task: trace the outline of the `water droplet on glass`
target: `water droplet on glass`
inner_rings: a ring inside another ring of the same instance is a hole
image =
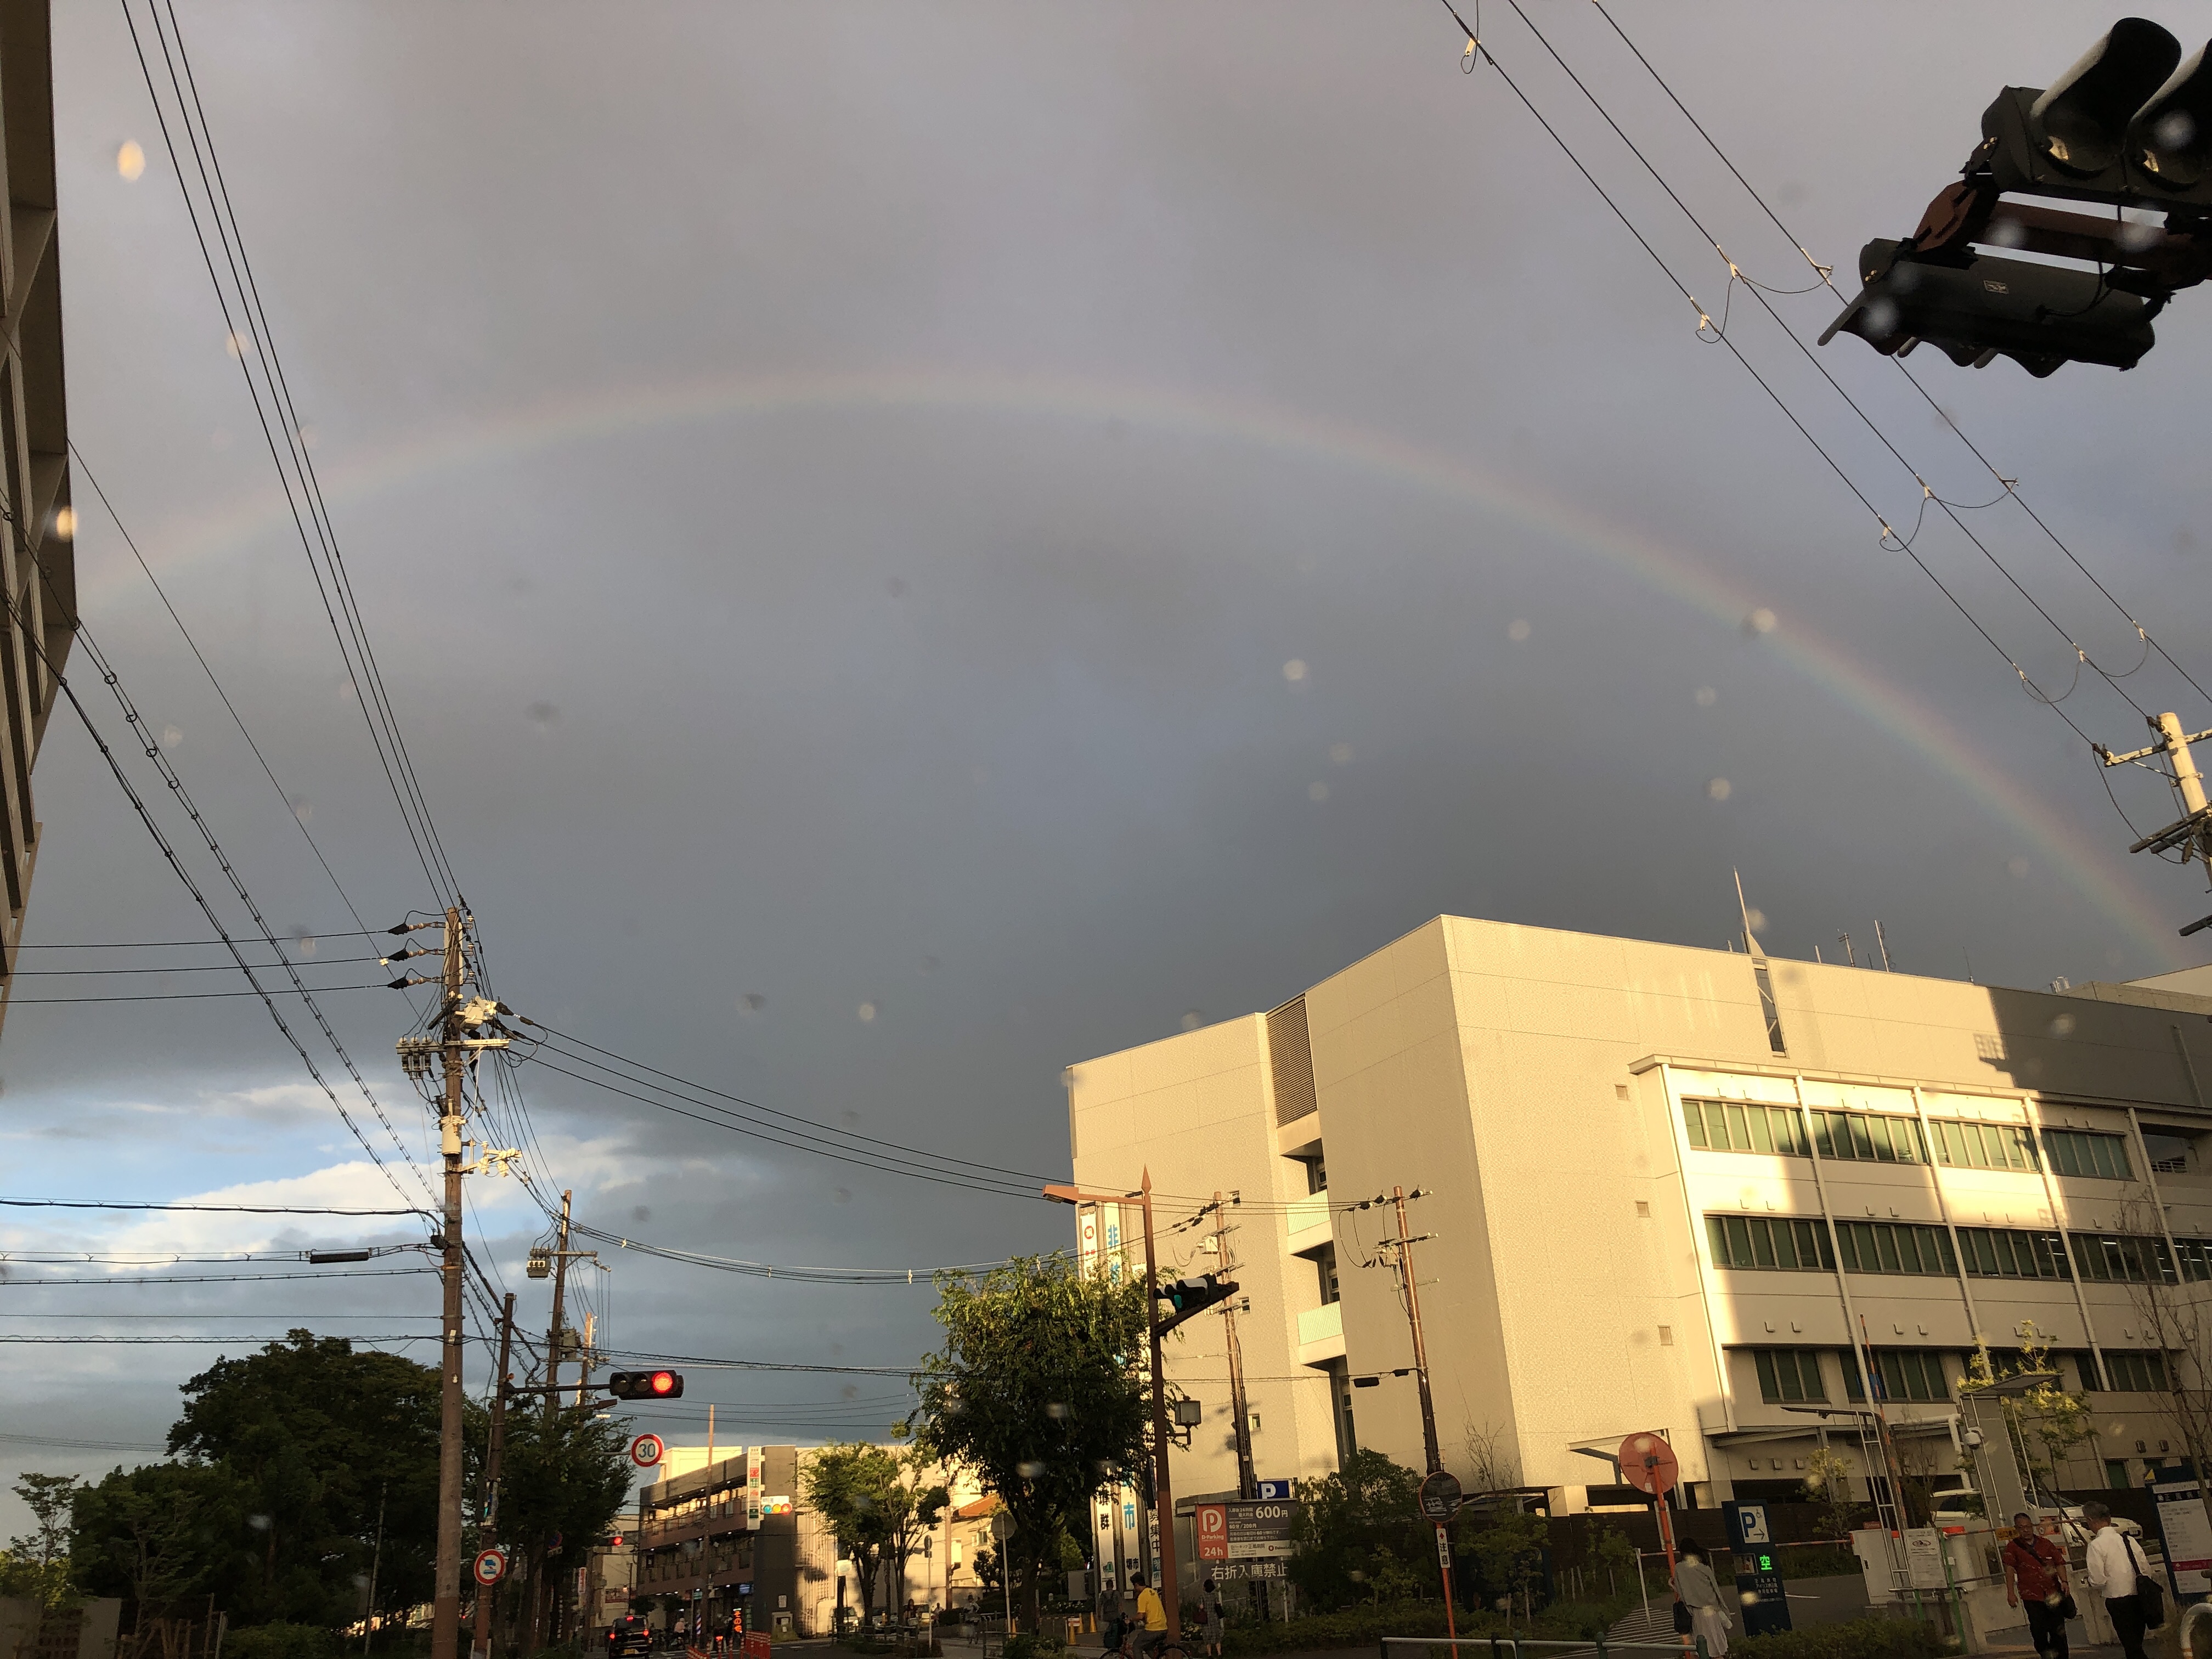
[[[650,1223],[652,1217],[652,1212],[649,1206],[641,1205],[633,1207],[630,1214],[633,1221],[641,1224]]]
[[[1181,1017],[1181,1028],[1186,1031],[1196,1030],[1204,1024],[1204,1016],[1200,1010],[1194,1008],[1185,1011]]]
[[[1509,640],[1516,643],[1524,641],[1530,636],[1531,627],[1528,620],[1516,618],[1510,623],[1507,631]]]
[[[1308,664],[1303,659],[1292,659],[1283,664],[1282,672],[1286,681],[1295,684],[1305,680],[1309,672]]]
[[[1024,1461],[1017,1464],[1017,1473],[1024,1480],[1032,1480],[1042,1476],[1047,1466],[1041,1461]]]
[[[556,706],[548,702],[539,701],[530,704],[526,712],[527,718],[542,731],[548,729],[558,720],[558,711]]]
[[[1331,762],[1337,764],[1346,764],[1350,763],[1353,757],[1352,744],[1340,742],[1331,745],[1328,754]]]
[[[118,176],[125,181],[135,181],[143,176],[146,163],[145,152],[137,141],[125,141],[118,147],[116,155],[116,167]]]
[[[246,345],[246,338],[233,330],[226,335],[226,351],[234,359],[242,357]]]
[[[1745,634],[1752,635],[1759,635],[1771,633],[1778,624],[1776,614],[1770,609],[1761,607],[1752,611],[1745,618],[1742,625]]]
[[[857,1014],[860,1020],[865,1024],[872,1023],[876,1019],[878,1011],[878,1005],[872,1001],[865,1001],[859,1005]]]
[[[1706,790],[1709,799],[1717,801],[1723,801],[1729,798],[1733,789],[1729,781],[1724,778],[1716,777],[1708,781]]]
[[[184,733],[177,727],[172,725],[163,726],[161,740],[163,747],[173,750],[179,747],[184,740]]]
[[[58,539],[68,540],[74,538],[76,525],[76,518],[73,508],[67,506],[58,508],[53,516],[52,533]]]
[[[748,1012],[757,1012],[765,1006],[765,996],[757,993],[748,993],[741,995],[738,1000],[740,1006]]]
[[[1717,691],[1713,687],[1698,687],[1694,693],[1694,701],[1698,708],[1711,708],[1717,703]]]
[[[2048,1029],[2051,1036],[2061,1038],[2070,1036],[2075,1028],[2075,1019],[2071,1014],[2061,1013],[2050,1021]]]
[[[1763,911],[1755,907],[1749,907],[1745,912],[1745,920],[1748,927],[1755,933],[1765,927],[1768,920]]]
[[[1329,786],[1324,781],[1316,781],[1310,784],[1307,793],[1310,800],[1316,802],[1325,801],[1329,796]]]
[[[850,1202],[851,1194],[849,1189],[842,1187],[833,1188],[833,1195],[836,1202],[842,1205]]]
[[[2030,862],[2026,857],[2016,855],[2007,860],[2006,868],[2008,873],[2015,878],[2024,878],[2030,873],[2031,866]]]

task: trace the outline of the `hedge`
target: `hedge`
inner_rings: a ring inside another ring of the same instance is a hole
[[[274,1623],[227,1631],[223,1639],[224,1659],[338,1659],[340,1645],[337,1633],[327,1627],[301,1624]]]
[[[1729,1659],[1934,1659],[1956,1651],[1955,1644],[1929,1624],[1910,1619],[1872,1617],[1782,1633],[1731,1640]]]

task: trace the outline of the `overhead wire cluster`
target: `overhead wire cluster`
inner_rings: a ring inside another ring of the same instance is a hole
[[[2151,712],[2124,682],[2155,653],[2201,698],[2212,702],[2204,688],[2027,501],[2016,478],[2003,474],[1903,361],[1890,359],[1895,369],[2000,488],[1987,502],[1959,502],[1941,493],[1891,434],[1832,372],[1768,298],[1822,289],[1837,295],[1830,265],[1818,261],[1715,140],[1601,0],[1594,9],[1816,278],[1805,289],[1783,289],[1751,279],[1681,193],[1516,0],[1505,4],[1720,261],[1730,299],[1739,283],[1875,441],[1912,481],[1914,525],[1902,532],[1836,452],[1736,341],[1724,302],[1718,324],[1676,268],[1526,88],[1498,58],[1493,40],[1469,24],[1451,0],[1439,0],[1466,40],[1462,67],[1487,64],[1640,246],[1696,316],[1698,337],[1725,348],[1874,520],[1881,546],[1907,556],[1982,639],[2008,663],[2027,693],[2055,712],[2101,758],[2104,750],[2062,706],[2077,687],[2083,667],[2146,720]],[[2121,669],[2101,663],[1964,516],[2009,501],[2018,506],[2035,528],[2124,621],[2142,647],[2135,666]],[[2073,661],[2073,680],[2063,692],[2042,687],[1952,581],[1947,581],[1919,547],[1920,532],[1930,506],[2065,646]]]

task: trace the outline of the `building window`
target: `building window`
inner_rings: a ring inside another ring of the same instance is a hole
[[[2104,1283],[2172,1284],[2179,1281],[2163,1239],[2141,1236],[2073,1233],[2070,1237],[2074,1261],[2083,1280]]]
[[[1896,1163],[1919,1163],[1928,1161],[1917,1121],[1913,1118],[1844,1111],[1814,1111],[1814,1142],[1820,1157],[1842,1160]]]
[[[1776,1056],[1787,1056],[1786,1042],[1768,968],[1764,963],[1754,963],[1754,976],[1771,1050]],[[1747,929],[1747,946],[1751,938]]]
[[[1865,1357],[1871,1369],[1878,1394],[1883,1401],[1942,1401],[1951,1398],[1941,1350],[1879,1348],[1870,1350]],[[1844,1359],[1848,1399],[1863,1402],[1864,1394],[1858,1370],[1847,1352]]]
[[[2185,1238],[2174,1240],[2175,1249],[2179,1252],[2180,1270],[2183,1279],[2191,1282],[2212,1282],[2212,1241]]]
[[[1827,1400],[1817,1351],[1797,1349],[1759,1349],[1752,1351],[1763,1401],[1767,1403],[1824,1402]]]
[[[1688,1145],[1700,1149],[1809,1156],[1802,1123],[1795,1109],[1717,1100],[1684,1099],[1681,1107]]]
[[[2118,1392],[2164,1392],[2168,1387],[2166,1358],[2160,1352],[2107,1351],[2104,1354],[2106,1378],[2109,1390]]]
[[[1954,1274],[1957,1268],[1947,1233],[1940,1227],[1917,1224],[1837,1221],[1837,1249],[1845,1271],[1864,1273],[1911,1274]]]
[[[1973,1276],[2064,1279],[2072,1277],[2061,1234],[2006,1229],[1959,1228],[1959,1247],[1967,1273]]]
[[[2037,1168],[2032,1139],[2025,1127],[2000,1125],[1967,1121],[1932,1120],[1929,1126],[1933,1138],[1937,1161],[1946,1165],[2032,1171]]]
[[[1322,1304],[1326,1305],[1340,1300],[1340,1292],[1338,1264],[1334,1249],[1333,1244],[1324,1247],[1315,1258],[1319,1280]]]
[[[2169,1127],[2143,1126],[2142,1132],[2150,1170],[2154,1173],[2185,1174],[2189,1171],[2191,1153],[2198,1138],[2183,1130]]]
[[[1710,1214],[1706,1218],[1709,1244],[1715,1265],[1725,1267],[1793,1271],[1833,1270],[1836,1260],[1822,1224],[1816,1220]]]
[[[2066,1130],[2045,1129],[2042,1137],[2051,1167],[2059,1175],[2121,1180],[2132,1180],[2131,1168],[2124,1136]]]

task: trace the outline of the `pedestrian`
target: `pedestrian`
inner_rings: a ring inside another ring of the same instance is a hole
[[[1099,1594],[1098,1608],[1104,1652],[1111,1654],[1120,1650],[1125,1632],[1125,1621],[1121,1593],[1109,1577]]]
[[[2103,1598],[2126,1659],[2144,1659],[2143,1638],[2147,1625],[2147,1611],[2142,1604],[2142,1579],[2148,1577],[2148,1566],[2137,1548],[2114,1523],[2107,1505],[2094,1500],[2081,1505],[2081,1521],[2092,1534],[2085,1553],[2085,1565],[2091,1585]]]
[[[1225,1614],[1222,1598],[1212,1577],[1203,1580],[1201,1604],[1204,1619],[1203,1635],[1206,1652],[1209,1659],[1221,1659]]]
[[[2029,1513],[2019,1511],[2013,1518],[2014,1535],[2001,1553],[2009,1606],[2024,1606],[2033,1644],[2040,1659],[2069,1659],[2066,1624],[2075,1612],[2065,1552],[2055,1542],[2037,1534]]]
[[[1727,1654],[1731,1620],[1713,1574],[1694,1543],[1683,1544],[1674,1577],[1677,1595],[1691,1610],[1692,1635],[1704,1638],[1710,1659],[1721,1659]],[[2128,1659],[2143,1659],[2140,1654],[2130,1655]]]

